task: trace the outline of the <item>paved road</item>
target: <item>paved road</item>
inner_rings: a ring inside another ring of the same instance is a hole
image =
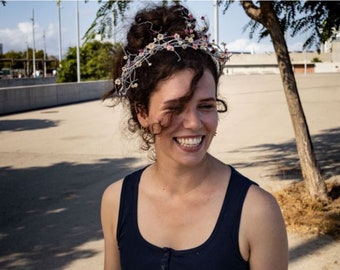
[[[102,247],[103,243],[99,217],[100,198],[105,187],[128,172],[148,162],[144,154],[137,151],[138,141],[135,137],[127,141],[128,134],[123,131],[126,115],[118,108],[113,110],[100,102],[91,102],[4,116],[0,120],[0,269],[102,269]],[[262,75],[242,76],[223,76],[221,83],[221,92],[229,104],[229,113],[220,116],[218,133],[210,151],[224,161],[233,165],[266,189],[272,191],[299,177],[296,168],[297,157],[294,142],[294,136],[279,75]],[[319,160],[326,178],[340,176],[340,160],[339,156],[340,136],[340,74],[314,74],[297,76],[301,97]],[[336,269],[339,244],[326,237],[306,237],[290,234],[291,263],[289,269]]]

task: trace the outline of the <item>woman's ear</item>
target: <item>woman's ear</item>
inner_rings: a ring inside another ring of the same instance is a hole
[[[149,126],[148,119],[148,115],[145,109],[140,107],[141,106],[136,106],[136,111],[137,117],[139,122],[142,127],[147,128]]]

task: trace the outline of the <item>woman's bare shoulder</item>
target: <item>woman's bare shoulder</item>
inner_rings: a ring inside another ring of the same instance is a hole
[[[249,189],[246,199],[245,204],[246,208],[248,206],[251,213],[255,215],[260,215],[260,216],[264,214],[267,215],[269,211],[270,212],[275,211],[273,212],[279,211],[280,213],[280,209],[278,204],[275,198],[272,194],[258,186],[254,185],[252,185]]]
[[[101,219],[104,236],[107,240],[113,241],[115,233],[118,220],[120,200],[120,196],[122,185],[122,178],[107,187],[103,193],[101,204]]]
[[[246,199],[244,203],[243,210],[245,217],[248,221],[252,220],[253,221],[258,221],[264,223],[272,224],[282,220],[282,215],[281,210],[275,198],[272,194],[258,186],[252,185],[249,189]]]
[[[101,220],[104,238],[105,255],[104,264],[104,269],[120,269],[119,254],[119,250],[116,237],[117,226],[120,200],[120,196],[122,185],[123,180],[120,179],[107,187],[104,192],[102,197],[101,210]]]
[[[102,198],[102,204],[109,204],[113,206],[119,204],[121,190],[122,188],[123,179],[119,179],[107,187],[104,191]],[[112,205],[113,204],[115,205]]]
[[[287,236],[284,222],[280,208],[274,196],[260,187],[254,185],[250,187],[244,204],[242,216],[242,223],[241,227],[247,240],[250,253],[250,261],[253,269],[287,269],[288,255],[288,249]],[[275,264],[278,267],[274,267]]]

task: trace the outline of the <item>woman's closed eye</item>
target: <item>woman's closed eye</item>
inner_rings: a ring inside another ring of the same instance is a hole
[[[200,109],[209,110],[216,109],[216,102],[211,102],[207,103],[203,103],[198,105],[198,106]]]
[[[164,109],[165,112],[168,113],[178,114],[182,112],[184,110],[184,106],[183,104],[179,104],[181,103],[177,101],[176,102],[172,102],[172,103],[167,105]]]

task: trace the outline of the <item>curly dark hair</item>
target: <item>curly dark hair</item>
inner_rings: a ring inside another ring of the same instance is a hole
[[[144,63],[136,71],[136,78],[138,81],[138,86],[128,91],[125,96],[121,97],[115,88],[105,94],[102,99],[111,98],[118,101],[116,104],[121,102],[128,105],[131,115],[128,124],[129,131],[133,133],[140,131],[143,141],[142,150],[149,150],[154,142],[154,136],[160,133],[162,129],[170,124],[172,115],[167,115],[167,121],[162,121],[146,129],[142,128],[138,120],[137,115],[141,110],[147,113],[149,109],[149,105],[150,97],[160,81],[165,80],[175,73],[185,69],[189,69],[193,70],[194,74],[191,85],[191,90],[183,97],[178,100],[180,109],[193,97],[195,87],[197,83],[203,75],[205,69],[208,69],[212,74],[217,87],[220,74],[215,62],[208,53],[203,50],[188,48],[184,49],[180,48],[176,48],[176,53],[165,50],[159,51],[150,57],[148,61],[153,64]],[[138,54],[139,51],[154,41],[155,33],[162,33],[168,35],[172,35],[177,34],[184,38],[189,34],[185,31],[189,21],[195,30],[196,19],[191,16],[188,10],[184,6],[176,4],[169,6],[158,6],[144,9],[138,12],[127,34],[127,42],[126,46],[116,53],[114,61],[113,80],[120,77],[122,72],[122,68],[126,62],[124,58],[126,51],[130,54]],[[217,98],[219,112],[223,112],[227,111],[226,103],[222,100]],[[193,31],[194,39],[198,37],[197,32]],[[181,113],[179,112],[173,112],[172,114]]]

